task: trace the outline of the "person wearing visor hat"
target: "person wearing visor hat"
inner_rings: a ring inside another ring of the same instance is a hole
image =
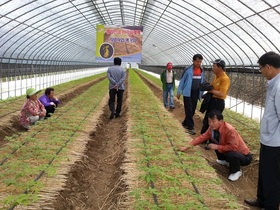
[[[168,62],[166,66],[167,70],[164,70],[161,74],[160,78],[162,82],[163,94],[163,101],[165,108],[175,109],[174,102],[174,95],[175,83],[176,73],[173,69],[173,66],[171,62]],[[168,100],[168,94],[169,96],[169,103]]]
[[[31,125],[35,124],[36,122],[40,120],[44,120],[46,113],[45,107],[44,106],[37,98],[37,94],[40,92],[33,88],[28,88],[26,91],[26,95],[27,99],[22,108],[20,113],[19,122],[24,128],[29,129]]]
[[[209,126],[208,119],[208,113],[212,111],[213,110],[218,110],[222,113],[225,107],[225,100],[228,94],[228,93],[230,86],[230,80],[226,73],[225,72],[225,61],[221,59],[217,59],[213,61],[212,60],[213,66],[213,72],[215,76],[211,84],[213,87],[213,89],[207,92],[212,94],[212,96],[209,102],[203,121],[203,125],[201,130],[201,134],[205,133],[207,130]]]

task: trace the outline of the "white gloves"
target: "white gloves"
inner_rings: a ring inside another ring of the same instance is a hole
[[[56,104],[54,102],[50,102],[50,106],[51,105],[56,107]]]

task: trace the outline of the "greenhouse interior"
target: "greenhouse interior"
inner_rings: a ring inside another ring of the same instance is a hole
[[[254,209],[258,207],[270,209],[264,201],[252,208],[244,199],[256,197],[259,191],[260,161],[260,146],[262,119],[265,113],[268,100],[279,101],[266,96],[271,83],[261,68],[271,69],[270,63],[262,65],[260,57],[269,52],[280,53],[280,0],[82,0],[0,0],[0,120],[0,209],[85,209],[89,210],[114,209]],[[179,149],[202,135],[201,128],[207,120],[206,113],[199,111],[205,99],[197,97],[192,120],[193,129],[183,125],[187,116],[186,95],[180,95],[180,87],[185,87],[186,70],[195,65],[194,55],[202,55],[200,68],[203,72],[205,81],[210,83],[216,79],[214,67],[217,61],[224,61],[223,72],[231,82],[224,100],[223,120],[231,124],[240,135],[252,154],[251,164],[241,164],[242,175],[234,183],[228,177],[229,165],[219,163],[215,153],[220,150],[207,148],[208,143],[202,143],[186,152]],[[59,102],[54,105],[56,112],[26,128],[19,124],[23,109],[30,97],[28,91],[32,89],[39,96],[46,94],[49,87]],[[111,83],[109,70],[115,66],[115,58],[121,58],[121,66],[125,73],[123,90],[120,85],[115,91],[124,90],[122,99],[113,99],[122,109],[121,113],[111,114]],[[167,96],[162,76],[168,70],[168,62],[172,65],[173,77],[171,94]],[[165,99],[174,104],[167,109]],[[279,117],[279,109],[270,105]],[[280,135],[279,127],[274,135]]]

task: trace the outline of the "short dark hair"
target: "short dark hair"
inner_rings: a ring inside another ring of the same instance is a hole
[[[257,63],[261,66],[265,66],[267,64],[273,66],[275,68],[280,68],[280,56],[279,54],[272,51],[268,52],[262,55],[259,59]]]
[[[46,88],[45,93],[45,95],[50,95],[51,91],[54,91],[54,88],[48,87],[50,88]]]
[[[114,60],[114,65],[119,65],[120,66],[122,62],[121,58],[117,57],[115,57]]]
[[[212,119],[216,119],[215,118],[219,120],[219,121],[222,120],[223,120],[223,116],[221,112],[222,111],[217,110],[213,110],[208,113],[208,118]]]
[[[195,59],[203,60],[203,56],[200,54],[195,54],[193,57],[193,61],[197,60]]]

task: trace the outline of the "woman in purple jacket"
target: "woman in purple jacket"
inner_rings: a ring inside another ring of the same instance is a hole
[[[60,102],[61,101],[54,96],[54,88],[48,87],[50,88],[46,88],[45,92],[46,93],[39,98],[40,101],[44,106],[47,112],[46,117],[47,118],[51,116],[50,112],[51,113],[55,113],[54,112],[56,108]]]

